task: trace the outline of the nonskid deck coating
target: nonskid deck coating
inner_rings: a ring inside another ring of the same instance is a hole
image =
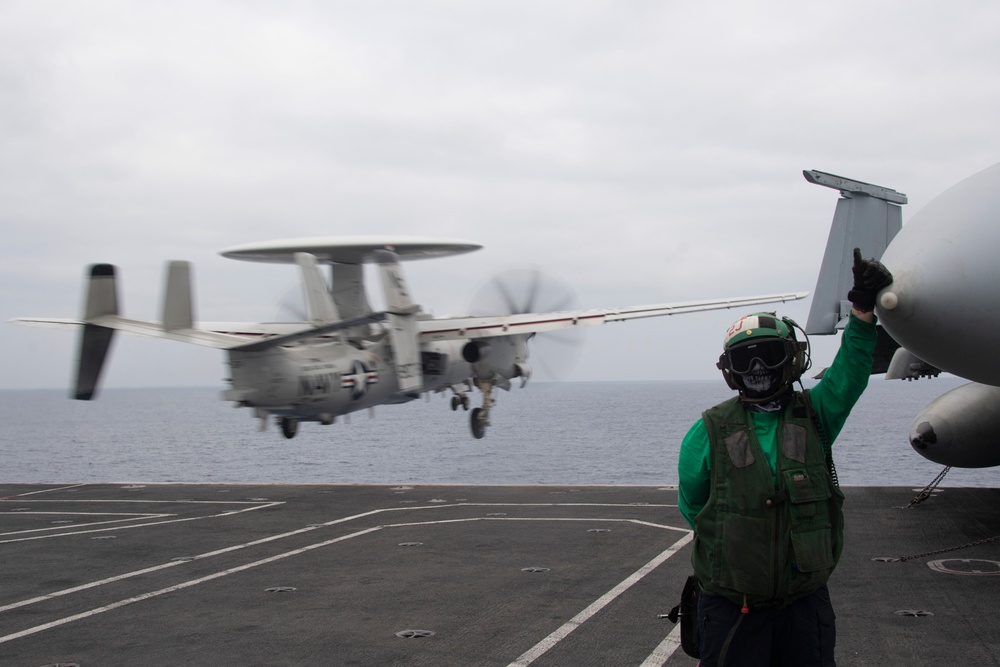
[[[0,544],[4,564],[0,592],[0,665],[157,665],[695,665],[678,647],[674,626],[659,617],[675,603],[690,567],[690,534],[676,507],[676,490],[668,487],[529,486],[429,486],[89,484],[85,485],[0,485]],[[1000,663],[1000,627],[994,609],[1000,587],[1000,540],[956,551],[889,563],[871,559],[914,555],[1000,536],[999,490],[948,488],[915,509],[898,509],[913,497],[912,489],[848,487],[846,550],[830,586],[838,616],[838,665],[987,665]]]

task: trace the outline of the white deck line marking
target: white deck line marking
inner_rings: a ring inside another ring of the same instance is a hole
[[[636,519],[631,519],[630,521],[637,524],[642,525],[659,528],[678,531],[687,533],[692,531],[691,529],[686,527],[679,527],[657,524]]]
[[[405,526],[414,526],[483,521],[521,521],[526,522],[539,521],[590,522],[607,522],[630,523],[667,530],[689,533],[690,529],[654,523],[635,519],[595,517],[588,518],[572,517],[468,517],[466,518],[452,519],[394,524],[387,524],[382,527],[391,528]]]
[[[20,498],[26,496],[65,490],[68,489],[79,488],[87,485],[87,483],[80,483],[67,486],[45,489],[29,492],[22,493],[15,496],[11,496],[10,498]]]
[[[178,516],[175,514],[153,514],[149,512],[39,512],[31,511],[29,512],[0,512],[0,515],[8,516],[125,516],[133,518],[147,519],[168,516]],[[2,533],[5,535],[9,533]]]
[[[662,667],[667,661],[681,646],[680,636],[681,628],[679,622],[675,627],[647,658],[639,667]]]
[[[76,621],[81,620],[123,607],[131,604],[177,591],[283,559],[382,529],[378,526],[301,548],[249,563],[165,588],[118,601],[114,603],[54,621],[19,632],[0,637],[0,644],[27,636]]]
[[[110,584],[134,577],[181,565],[188,561],[172,561],[111,577],[70,588],[57,591],[0,607],[0,613],[11,610],[104,585]],[[409,508],[388,508],[388,510],[375,510],[356,515],[345,517],[312,527],[307,527],[208,552],[194,556],[191,560],[200,560],[240,550],[316,530],[320,527],[330,526],[383,512]],[[438,506],[429,506],[421,509],[432,509]]]
[[[250,500],[238,501],[223,500],[215,501],[189,499],[191,498],[172,500],[135,499],[67,499],[17,500],[17,497],[0,498],[0,503],[22,504],[27,503],[37,503],[60,504],[68,503],[107,504],[200,504],[249,505],[266,503],[281,504],[285,501]]]
[[[192,561],[203,559],[243,549],[313,531],[323,527],[327,527],[387,512],[406,512],[415,510],[438,509],[445,507],[454,507],[459,505],[429,505],[425,506],[383,508],[341,518],[288,532],[209,552],[192,557]],[[11,610],[104,585],[113,583],[134,577],[181,565],[191,561],[172,561],[162,564],[92,582],[71,588],[65,589],[0,607],[0,613]],[[503,518],[493,517],[471,517],[463,519],[405,523],[381,525],[346,536],[291,552],[287,555],[295,555],[316,548],[385,528],[401,527],[442,523],[468,522],[483,520],[534,520],[530,518],[507,517]],[[626,521],[648,526],[672,530],[681,530],[675,527],[628,519],[609,519],[595,518],[591,521]],[[26,635],[17,632],[17,636],[0,637],[0,643]],[[196,581],[198,583],[222,576],[218,573]],[[57,620],[54,625],[39,626],[39,631],[63,624]],[[281,555],[260,561],[260,565],[286,556]],[[132,599],[128,604],[153,596],[149,594]],[[107,611],[124,605],[115,603],[101,610]],[[228,573],[238,572],[249,567],[242,566],[225,572]],[[172,591],[188,587],[183,584],[168,590]],[[282,502],[274,502],[264,506],[271,506],[285,504]],[[241,512],[250,511],[261,508],[255,507],[241,510]],[[560,519],[556,518],[551,520],[579,520],[575,518],[569,519]],[[72,621],[86,616],[71,617]],[[156,524],[140,524],[144,525],[158,525]]]
[[[139,523],[128,525],[90,530],[78,530],[48,535],[44,535],[4,540],[0,540],[0,544],[46,539],[108,531],[113,530],[123,530],[174,523],[194,521],[223,517],[267,508],[282,505],[284,501],[275,501],[237,510],[232,510],[216,514],[175,519],[164,521],[154,521],[146,523]],[[165,516],[176,516],[174,515],[161,515]]]
[[[175,514],[134,514],[112,513],[79,513],[57,512],[25,512],[20,514],[34,516],[40,515],[73,516],[85,515],[90,516],[126,516],[127,518],[104,521],[97,521],[73,524],[73,528],[81,528],[134,521],[138,519],[149,519],[176,516]],[[65,531],[68,527],[67,525],[51,526],[50,527],[0,533],[0,536],[17,535],[61,530]],[[0,511],[0,515],[5,514]]]
[[[519,657],[507,667],[525,667],[547,652],[602,609],[649,573],[676,553],[693,539],[693,532],[689,531],[686,535],[681,538],[671,546],[624,580],[544,639]]]
[[[453,505],[468,506],[501,507],[597,507],[630,508],[677,508],[678,504],[624,503],[477,503],[461,502]]]

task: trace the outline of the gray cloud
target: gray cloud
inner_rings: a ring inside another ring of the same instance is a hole
[[[200,316],[212,320],[268,318],[295,275],[291,268],[235,263],[216,256],[224,246],[281,237],[363,233],[413,234],[469,238],[487,247],[466,257],[406,265],[420,302],[438,314],[461,313],[481,280],[510,264],[541,264],[577,287],[583,306],[608,306],[812,288],[837,195],[802,181],[802,168],[817,168],[900,189],[911,196],[904,220],[951,184],[997,161],[999,141],[994,129],[1000,98],[996,3],[969,0],[943,6],[906,3],[838,3],[485,2],[251,3],[6,2],[0,8],[0,212],[4,233],[3,315],[76,315],[85,264],[105,260],[121,266],[124,307],[130,316],[156,317],[163,261],[180,257],[195,261]],[[724,312],[609,326],[593,334],[572,379],[657,379],[713,377],[718,333],[740,313]],[[122,340],[112,360],[109,382],[123,384],[215,384],[224,373],[218,353],[151,341]],[[64,386],[76,342],[63,333],[4,328],[3,387]],[[782,309],[804,320],[807,303]]]

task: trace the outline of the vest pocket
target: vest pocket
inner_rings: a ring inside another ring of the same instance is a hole
[[[805,469],[783,470],[785,486],[791,502],[797,504],[818,501],[825,501],[830,497],[831,492],[825,478],[810,476]]]
[[[832,492],[822,479],[814,479],[804,470],[783,471],[785,486],[791,505],[791,513],[793,524],[793,533],[796,525],[802,530],[809,530],[828,525],[824,512]]]
[[[719,585],[749,595],[770,595],[772,584],[770,574],[772,568],[770,551],[767,537],[770,533],[767,520],[761,518],[727,514],[722,522],[723,529],[722,533],[723,549],[722,557],[718,563]],[[752,546],[761,544],[763,539],[764,548]]]
[[[835,566],[830,527],[822,529],[792,533],[792,546],[795,557],[794,561],[798,570],[804,573],[822,571],[831,569]]]

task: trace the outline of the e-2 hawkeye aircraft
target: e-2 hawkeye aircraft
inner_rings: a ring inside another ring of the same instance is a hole
[[[80,329],[78,364],[73,398],[86,400],[94,398],[107,353],[115,332],[167,339],[226,350],[231,375],[221,399],[252,409],[263,431],[273,415],[286,439],[294,437],[301,422],[335,423],[336,417],[383,404],[404,403],[428,392],[453,392],[451,407],[469,409],[469,392],[478,387],[482,394],[482,405],[470,411],[472,435],[482,439],[489,424],[495,388],[510,390],[512,380],[519,377],[523,388],[532,374],[528,361],[528,342],[537,333],[594,326],[610,322],[802,299],[806,292],[605,309],[440,318],[430,317],[413,301],[400,264],[404,260],[447,256],[479,250],[479,244],[453,239],[366,236],[294,239],[244,245],[221,251],[224,257],[261,262],[298,264],[307,307],[308,322],[248,323],[195,323],[192,306],[191,266],[183,261],[168,262],[162,322],[129,319],[120,314],[115,267],[107,263],[91,265],[82,319],[16,318],[14,324]],[[364,284],[364,264],[377,264],[386,310],[372,310]],[[325,280],[320,265],[330,265],[330,285]]]
[[[817,171],[803,172],[808,181],[841,191],[807,324],[806,334],[831,334],[842,324],[851,305],[841,299],[851,284],[852,249],[858,246],[865,257],[878,257],[893,274],[893,282],[879,293],[875,310],[881,329],[873,373],[886,372],[886,379],[914,379],[937,376],[942,370],[972,381],[937,397],[914,418],[909,433],[910,444],[922,457],[946,466],[973,468],[1000,466],[1000,262],[996,261],[1000,243],[1000,163],[962,180],[926,205],[903,226],[900,206],[907,203],[907,196],[890,189]]]

